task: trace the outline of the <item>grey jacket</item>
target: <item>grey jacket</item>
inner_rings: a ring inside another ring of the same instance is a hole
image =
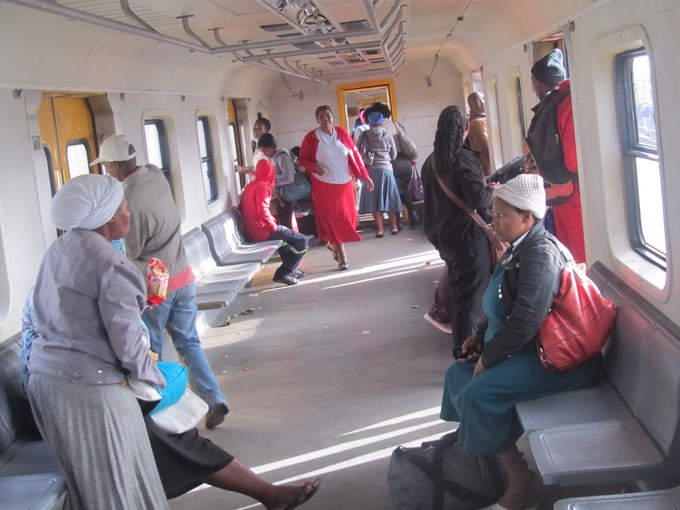
[[[166,264],[171,278],[186,269],[188,265],[181,239],[181,221],[179,212],[175,204],[168,182],[158,167],[151,165],[144,165],[126,178],[124,182],[125,196],[128,201],[128,207],[131,217],[130,230],[125,239],[127,255],[140,273],[145,279],[148,262],[152,258],[159,258]]]
[[[506,261],[504,256],[500,262],[507,263],[500,287],[500,299],[507,318],[503,327],[484,347],[482,358],[485,367],[489,367],[518,352],[533,340],[545,318],[559,289],[561,273],[566,264],[572,257],[566,248],[551,234],[546,231],[542,223],[538,223],[532,228],[527,236],[511,254]],[[477,332],[483,335],[488,327],[486,319],[478,325]]]

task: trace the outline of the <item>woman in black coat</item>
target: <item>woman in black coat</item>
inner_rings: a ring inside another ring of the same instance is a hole
[[[483,317],[481,301],[491,273],[490,245],[483,231],[469,215],[449,199],[436,179],[437,175],[451,191],[486,220],[490,220],[488,209],[492,203],[492,189],[487,186],[480,166],[478,153],[464,144],[467,128],[467,117],[458,106],[448,106],[440,113],[434,144],[434,151],[423,164],[422,173],[424,192],[424,212],[423,223],[426,236],[435,247],[446,264],[451,295],[451,314],[453,347],[457,348],[472,334],[474,325]]]

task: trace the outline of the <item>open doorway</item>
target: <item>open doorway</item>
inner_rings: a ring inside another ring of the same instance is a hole
[[[389,107],[392,113],[392,118],[396,118],[396,108],[393,89],[394,85],[392,80],[376,80],[376,81],[352,83],[337,86],[340,117],[340,125],[351,132],[361,109],[366,107],[377,101],[384,103]]]

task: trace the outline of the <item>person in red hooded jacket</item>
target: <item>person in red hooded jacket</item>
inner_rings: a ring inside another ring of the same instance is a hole
[[[294,285],[298,283],[296,276],[300,277],[305,274],[297,268],[308,247],[308,240],[306,236],[277,223],[270,211],[270,203],[275,180],[275,168],[272,162],[267,159],[262,159],[257,164],[255,171],[255,179],[245,187],[240,204],[244,225],[245,235],[248,241],[257,242],[268,240],[283,240],[284,244],[279,249],[279,253],[282,263],[275,273],[273,281],[289,285]]]

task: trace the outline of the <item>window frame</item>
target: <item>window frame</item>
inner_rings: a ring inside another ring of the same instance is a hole
[[[639,56],[646,55],[650,61],[650,68],[652,58],[647,48],[642,46],[637,48],[617,53],[614,60],[616,87],[616,106],[621,144],[623,168],[623,179],[628,238],[634,251],[647,260],[665,271],[667,267],[667,254],[646,243],[644,237],[642,227],[636,159],[642,158],[654,161],[658,164],[660,177],[663,183],[663,169],[659,155],[658,134],[657,128],[657,147],[653,148],[639,143],[637,133],[637,117],[633,75],[632,68],[634,59]],[[662,211],[664,218],[664,224],[667,220],[665,206],[665,197],[662,191]],[[657,117],[656,101],[654,107],[655,117]],[[652,90],[654,87],[654,80],[652,75]]]
[[[202,125],[206,153],[204,156],[201,152],[201,145],[199,141],[198,145],[204,192],[206,196],[206,204],[214,203],[218,198],[219,194],[217,182],[215,161],[211,133],[210,120],[207,115],[198,115],[196,119],[197,135],[200,139],[199,125]]]

